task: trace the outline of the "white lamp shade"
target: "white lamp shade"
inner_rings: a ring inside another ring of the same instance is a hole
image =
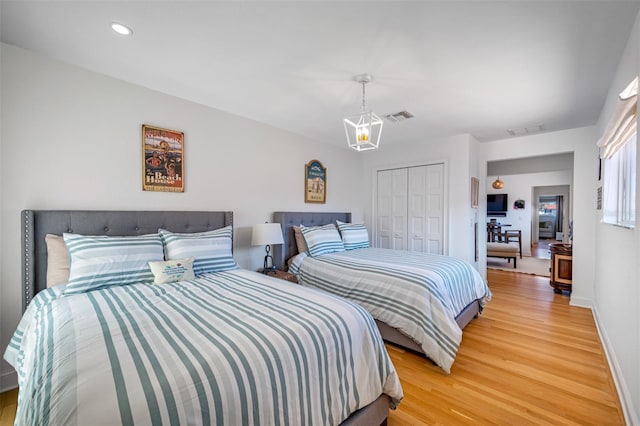
[[[251,244],[254,246],[276,244],[284,244],[281,226],[279,223],[262,223],[254,226],[252,232],[252,240]]]

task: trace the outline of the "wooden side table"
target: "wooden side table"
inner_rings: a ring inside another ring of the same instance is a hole
[[[298,282],[296,275],[280,270],[274,270],[276,271],[268,272],[266,275],[291,282],[297,284]],[[262,273],[262,270],[257,271]]]
[[[550,284],[554,289],[555,293],[561,294],[563,290],[571,293],[572,287],[572,244],[554,243],[549,244],[551,256],[551,269]]]

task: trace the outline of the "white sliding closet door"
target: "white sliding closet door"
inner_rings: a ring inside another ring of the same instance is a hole
[[[407,249],[407,169],[396,169],[392,170],[378,171],[378,247],[405,250]]]
[[[444,254],[443,246],[444,226],[444,164],[427,165],[427,195],[426,218],[426,230],[425,235],[426,247],[421,251],[436,254]]]
[[[409,251],[425,251],[427,245],[426,236],[427,214],[428,195],[427,186],[427,166],[422,166],[418,167],[413,167],[408,169],[409,182],[408,187],[408,236],[409,242],[408,247]]]
[[[444,188],[444,164],[431,165],[389,170],[378,172],[377,202],[378,226],[377,232],[378,238],[377,247],[443,254]]]

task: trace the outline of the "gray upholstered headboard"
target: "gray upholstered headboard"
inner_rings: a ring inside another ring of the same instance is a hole
[[[45,241],[46,234],[62,235],[64,232],[88,235],[102,235],[113,236],[136,235],[155,233],[161,228],[176,232],[198,232],[217,229],[233,224],[233,211],[205,212],[177,211],[67,211],[23,210],[22,215],[22,255],[23,311],[36,293],[46,288],[47,252]]]
[[[352,213],[348,212],[274,212],[273,217],[274,223],[280,223],[282,227],[283,233],[284,244],[274,246],[274,264],[278,269],[283,269],[288,259],[298,253],[292,226],[297,226],[301,225],[308,226],[318,226],[333,223],[337,220],[348,223],[351,222]]]

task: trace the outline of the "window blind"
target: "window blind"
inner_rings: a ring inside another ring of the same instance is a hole
[[[608,124],[604,134],[597,143],[600,150],[600,157],[603,159],[609,159],[628,142],[637,131],[637,105],[638,83],[638,77],[637,75],[619,95],[620,100],[615,113]]]

